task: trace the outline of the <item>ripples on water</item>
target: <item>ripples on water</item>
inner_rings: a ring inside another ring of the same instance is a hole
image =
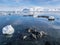
[[[0,16],[0,45],[45,45],[45,42],[48,41],[50,41],[46,43],[51,43],[51,45],[56,45],[54,44],[59,45],[60,45],[60,40],[59,42],[60,38],[60,15],[55,15],[51,15],[54,16],[55,18],[55,20],[53,21],[49,21],[48,19],[44,18],[36,18],[27,16],[27,17],[20,16],[16,15],[12,15],[8,16]],[[27,28],[32,28],[32,29],[36,28],[36,30],[40,31],[44,31],[48,33],[49,36],[45,38],[37,40],[29,40],[31,41],[27,40],[23,40],[19,38],[21,38],[20,35],[21,37],[21,33],[26,34],[26,32],[25,32]],[[2,32],[2,28],[7,25],[9,25],[10,24],[14,27],[15,31],[16,32],[12,35],[9,36],[11,37],[3,35]],[[50,14],[46,14],[49,16],[51,16]]]

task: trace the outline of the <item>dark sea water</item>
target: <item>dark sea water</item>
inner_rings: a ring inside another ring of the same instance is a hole
[[[50,42],[51,44],[52,45],[60,45],[60,15],[56,14],[57,15],[53,14],[45,14],[43,15],[50,16],[54,16],[55,18],[55,20],[54,21],[50,21],[46,18],[35,18],[31,16],[23,17],[25,16],[14,15],[0,16],[0,45],[45,45],[46,41]],[[26,29],[29,28],[35,29],[34,28],[38,31],[44,31],[48,33],[46,34],[50,35],[48,37],[37,40],[22,40],[21,38],[21,34],[25,35],[25,34],[29,35],[26,33]],[[13,35],[10,35],[13,37],[6,36],[2,34],[2,28],[7,25],[12,25],[14,27],[15,31]]]

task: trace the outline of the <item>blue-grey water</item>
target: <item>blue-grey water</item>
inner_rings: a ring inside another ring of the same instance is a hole
[[[43,15],[50,16],[54,16],[55,18],[55,20],[54,21],[50,21],[46,18],[35,18],[31,16],[25,16],[27,17],[16,15],[12,15],[0,16],[0,45],[45,45],[45,41],[50,41],[51,45],[59,45],[60,43],[60,15],[56,14],[57,15],[51,14],[45,14]],[[26,30],[27,28],[31,28],[34,29],[34,28],[38,31],[43,31],[47,32],[47,34],[51,37],[45,38],[47,39],[33,40],[24,40],[20,39],[22,33],[24,36],[26,34]],[[12,25],[14,27],[15,31],[13,35],[11,36],[13,37],[9,37],[2,34],[2,28],[7,25]]]

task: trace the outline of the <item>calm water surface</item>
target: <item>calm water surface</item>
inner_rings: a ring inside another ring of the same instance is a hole
[[[45,43],[48,39],[51,43],[51,45],[58,45],[60,44],[60,40],[59,42],[60,38],[60,15],[56,14],[58,15],[51,14],[47,14],[47,16],[51,16],[51,15],[55,17],[55,20],[53,21],[49,21],[48,19],[44,18],[35,18],[31,16],[32,17],[27,16],[27,17],[15,15],[4,16],[0,16],[0,45],[45,45]],[[27,28],[31,28],[34,29],[34,28],[38,31],[43,31],[47,32],[50,37],[43,39],[30,41],[28,40],[21,40],[20,38],[22,33],[25,34],[26,34],[26,30]],[[2,34],[2,28],[7,25],[11,25],[10,24],[14,27],[15,31],[13,35],[10,35],[13,37],[9,37]],[[45,14],[44,13],[44,15],[45,15]],[[53,43],[54,44],[52,44],[52,43]]]

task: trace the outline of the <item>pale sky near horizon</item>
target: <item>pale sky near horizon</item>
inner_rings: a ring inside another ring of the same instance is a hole
[[[0,6],[39,6],[52,7],[60,7],[60,0],[0,0]]]

